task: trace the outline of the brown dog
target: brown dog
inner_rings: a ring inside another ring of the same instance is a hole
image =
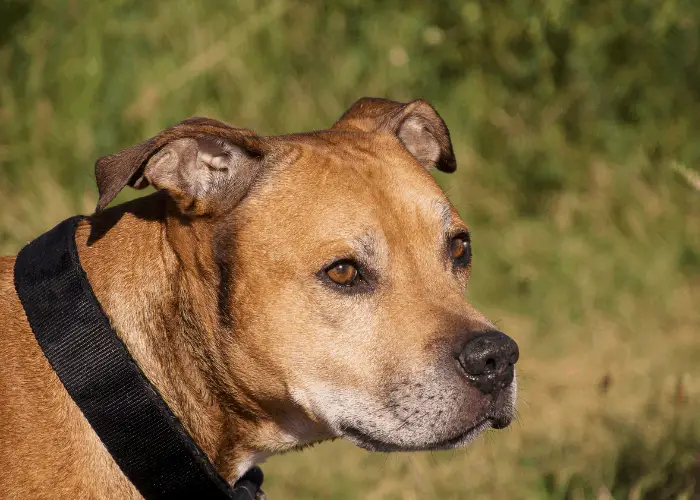
[[[361,99],[330,130],[268,138],[211,119],[191,118],[132,148],[99,160],[95,167],[100,196],[96,214],[79,226],[76,236],[81,262],[104,310],[131,353],[181,421],[227,480],[234,480],[251,465],[270,455],[342,435],[368,450],[434,450],[463,446],[488,427],[503,428],[512,420],[516,395],[513,366],[518,357],[517,346],[463,299],[470,268],[471,249],[468,230],[427,169],[455,170],[455,160],[446,124],[425,100],[404,104],[378,99]],[[13,257],[0,257],[0,497],[15,499],[139,498],[61,384],[39,348],[13,286]],[[151,184],[160,192],[102,212],[123,186],[143,187]]]

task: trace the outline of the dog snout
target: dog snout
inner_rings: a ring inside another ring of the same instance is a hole
[[[511,383],[514,377],[514,366],[519,357],[519,348],[515,341],[500,331],[492,331],[481,333],[470,339],[458,357],[459,363],[473,385],[484,394],[490,394],[506,387]]]

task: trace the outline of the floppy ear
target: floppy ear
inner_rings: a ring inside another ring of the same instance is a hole
[[[456,168],[456,161],[448,129],[445,123],[434,108],[425,100],[416,100],[409,103],[403,103],[377,98],[366,98],[356,101],[334,125],[332,129],[358,130],[368,132],[388,131],[395,134],[404,146],[424,168],[429,169],[435,167],[442,172],[454,172]]]
[[[183,213],[200,215],[212,212],[223,205],[229,206],[240,200],[250,186],[262,163],[266,150],[264,141],[250,130],[235,128],[226,123],[211,119],[195,117],[186,120],[142,143],[114,154],[100,158],[95,165],[95,174],[99,192],[99,200],[95,212],[103,210],[126,185],[140,189],[152,184],[156,189],[165,189],[176,202]]]

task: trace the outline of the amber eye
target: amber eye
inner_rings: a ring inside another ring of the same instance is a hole
[[[451,240],[450,245],[450,255],[453,260],[461,262],[466,264],[469,260],[470,248],[470,241],[469,236],[465,233],[456,236]]]
[[[328,268],[326,273],[331,280],[340,285],[349,286],[357,279],[358,273],[357,269],[351,262],[339,262]]]

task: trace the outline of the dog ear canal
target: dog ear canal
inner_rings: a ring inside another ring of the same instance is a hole
[[[111,155],[98,159],[95,165],[95,174],[99,192],[99,200],[95,212],[101,212],[126,185],[139,189],[151,186],[167,191],[183,213],[189,215],[202,215],[234,205],[244,196],[261,167],[266,150],[266,143],[251,130],[238,129],[226,123],[206,118],[191,118],[162,132],[145,142]]]
[[[424,168],[429,169],[435,167],[442,172],[454,172],[456,168],[456,161],[448,129],[444,121],[430,104],[423,100],[416,100],[409,103],[403,103],[377,98],[366,97],[356,101],[334,125],[332,129],[357,130],[368,132],[388,131],[395,134],[399,140]]]

